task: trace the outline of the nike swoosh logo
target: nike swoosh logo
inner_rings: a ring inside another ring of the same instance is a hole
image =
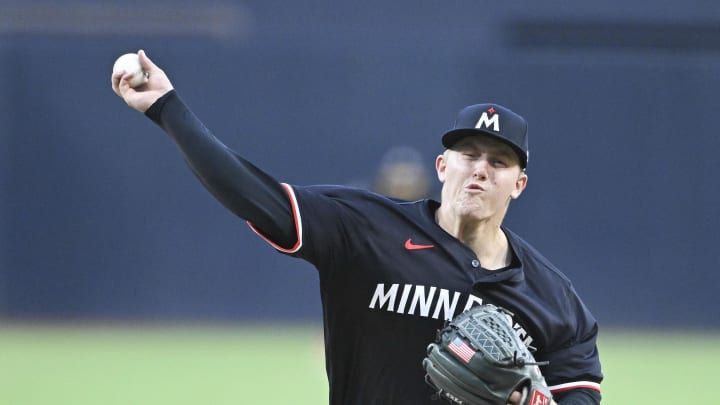
[[[429,249],[434,247],[434,245],[413,244],[411,238],[409,238],[405,243],[404,247],[408,250],[414,250]]]

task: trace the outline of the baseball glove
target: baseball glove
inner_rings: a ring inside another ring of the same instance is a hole
[[[456,404],[481,405],[504,405],[508,403],[512,393],[518,391],[522,394],[521,405],[547,405],[551,403],[552,396],[538,367],[548,363],[537,363],[526,346],[514,331],[511,324],[511,313],[504,309],[490,304],[473,307],[457,316],[438,332],[436,341],[430,344],[427,349],[427,356],[422,363],[426,373],[425,379],[433,388],[439,397]]]

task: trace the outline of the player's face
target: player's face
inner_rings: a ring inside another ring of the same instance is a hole
[[[450,209],[460,217],[477,220],[490,220],[495,219],[498,224],[502,221],[511,199],[518,198],[526,186],[527,176],[521,168],[519,158],[510,146],[488,136],[468,136],[457,142],[453,147],[437,158],[436,167],[439,180],[443,183],[442,192],[442,206],[448,204]]]

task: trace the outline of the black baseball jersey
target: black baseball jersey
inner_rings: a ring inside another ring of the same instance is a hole
[[[473,305],[490,303],[513,311],[514,330],[534,352],[537,361],[549,361],[540,369],[557,399],[569,392],[585,393],[591,400],[574,403],[596,403],[602,375],[596,343],[597,323],[576,293],[570,281],[529,244],[504,227],[513,255],[512,263],[505,269],[486,271],[470,248],[443,230],[435,221],[435,212],[441,204],[432,200],[409,202],[398,201],[364,190],[340,186],[299,186],[279,183],[221,144],[192,114],[175,93],[171,92],[153,105],[147,114],[167,131],[180,147],[194,172],[211,192],[231,210],[249,222],[254,231],[282,252],[309,261],[319,270],[326,348],[326,365],[330,390],[330,403],[339,405],[396,404],[409,405],[432,404],[432,390],[425,384],[422,363],[426,348],[446,321]]]

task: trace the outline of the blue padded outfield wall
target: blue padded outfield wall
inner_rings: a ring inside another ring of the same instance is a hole
[[[386,151],[405,144],[417,148],[431,174],[440,146],[439,138],[462,106],[478,102],[500,102],[527,117],[530,127],[529,187],[511,207],[506,224],[536,246],[569,276],[603,325],[624,326],[720,328],[720,260],[717,251],[720,198],[717,163],[720,146],[720,3],[708,1],[612,1],[578,4],[574,2],[404,1],[370,1],[358,2],[307,1],[303,2],[142,2],[143,13],[132,12],[133,2],[0,2],[0,272],[0,319],[285,320],[321,320],[317,275],[309,264],[278,254],[210,196],[189,171],[172,142],[149,120],[126,107],[110,90],[110,70],[116,56],[142,47],[168,74],[188,104],[224,142],[283,181],[302,184],[331,183],[371,186]]]

